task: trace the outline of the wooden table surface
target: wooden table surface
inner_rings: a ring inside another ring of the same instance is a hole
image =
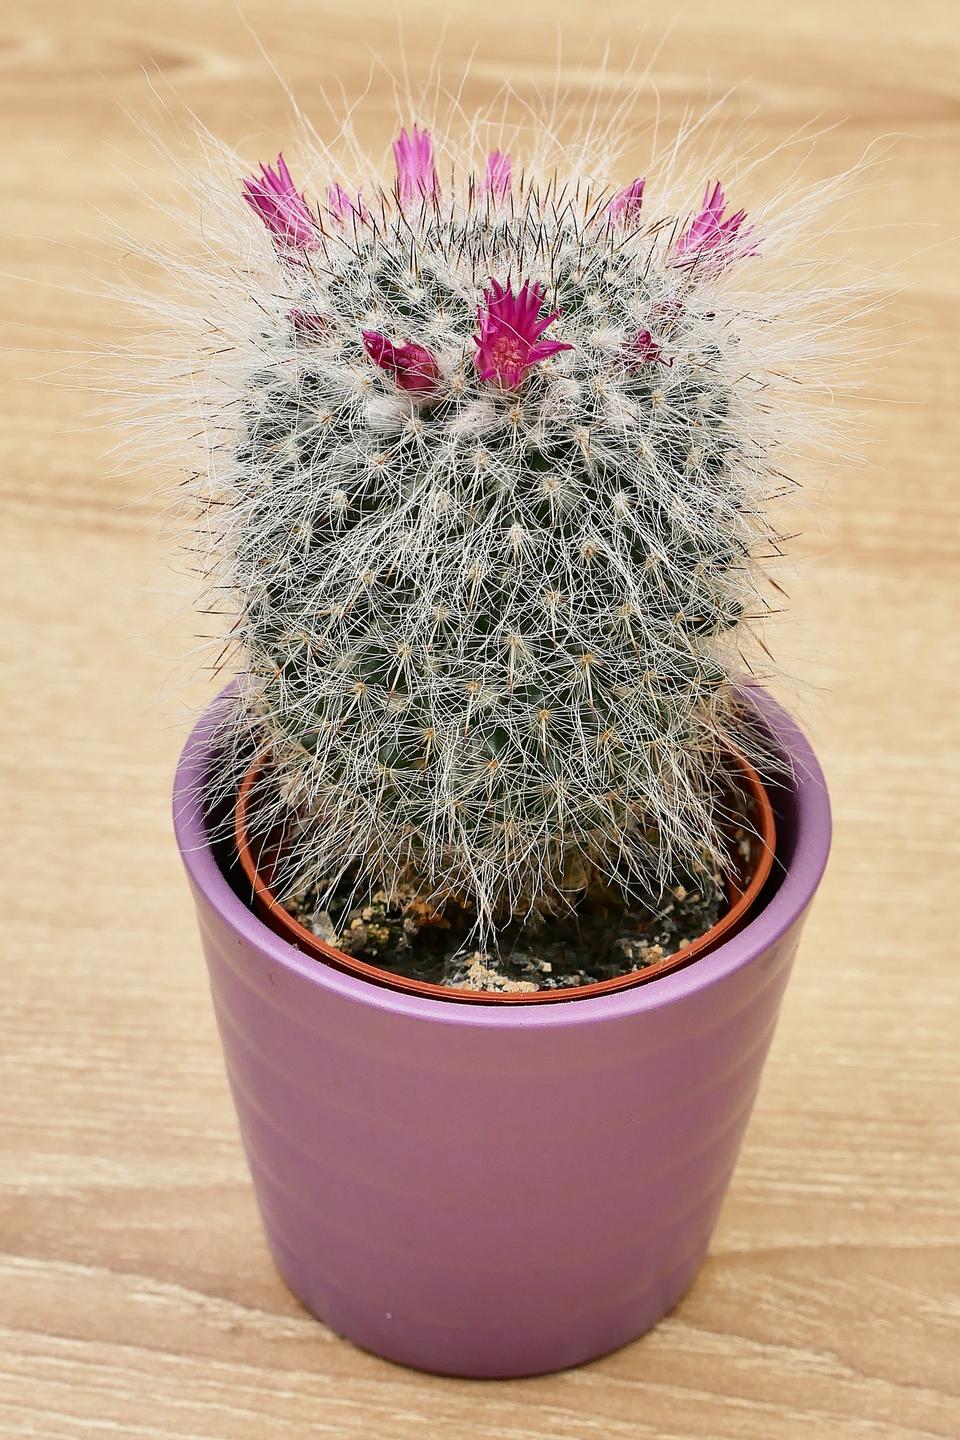
[[[273,154],[287,132],[286,102],[257,39],[322,123],[317,83],[364,84],[370,43],[396,66],[400,52],[394,9],[375,0],[244,0],[243,7],[176,0],[6,0],[0,20],[2,412],[2,604],[4,809],[0,1229],[0,1436],[271,1440],[286,1436],[527,1440],[898,1440],[959,1435],[957,1066],[960,887],[957,882],[958,535],[958,107],[960,32],[949,0],[806,0],[803,5],[689,0],[670,16],[635,1],[411,0],[403,6],[406,55],[416,78],[447,22],[444,50],[454,73],[481,40],[467,99],[511,75],[521,95],[551,78],[560,22],[569,81],[591,79],[588,43],[612,35],[616,56],[665,38],[653,72],[668,119],[742,81],[732,103],[771,144],[814,115],[828,128],[809,160],[811,177],[849,166],[875,136],[896,136],[886,168],[864,198],[859,240],[881,288],[895,287],[860,412],[866,461],[840,466],[815,500],[791,617],[778,642],[799,708],[833,782],[837,827],[834,861],[809,924],[753,1120],[705,1270],[677,1312],[639,1343],[578,1371],[524,1382],[466,1383],[411,1374],[358,1351],[306,1315],[277,1279],[265,1248],[229,1101],[195,928],[168,821],[168,782],[185,723],[172,660],[191,635],[191,617],[178,612],[153,478],[118,468],[108,451],[117,436],[73,368],[84,352],[109,344],[118,318],[99,293],[117,265],[110,224],[143,234],[153,212],[124,176],[145,164],[162,191],[165,163],[150,154],[140,120],[172,139],[190,110],[250,154]],[[390,93],[380,74],[365,103],[360,130],[382,146],[393,120]],[[161,85],[169,113],[153,101],[145,70]]]

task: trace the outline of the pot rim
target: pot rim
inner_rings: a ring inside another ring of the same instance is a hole
[[[242,779],[234,809],[234,839],[240,864],[260,907],[274,916],[274,929],[300,948],[337,968],[406,993],[435,997],[448,1003],[515,1004],[570,1003],[635,985],[651,983],[678,967],[691,964],[702,954],[722,942],[722,938],[743,922],[759,899],[772,869],[776,851],[776,828],[773,807],[760,776],[741,751],[731,746],[731,754],[740,770],[740,781],[756,804],[759,850],[745,886],[728,885],[728,905],[717,921],[685,946],[649,966],[606,979],[558,990],[545,990],[528,993],[473,992],[388,972],[374,963],[353,957],[316,937],[280,904],[253,856],[247,822],[251,793],[266,765],[266,754],[255,756]]]
[[[519,1005],[460,1004],[391,988],[343,971],[299,949],[273,932],[231,888],[212,851],[204,817],[203,790],[213,740],[236,691],[236,682],[224,689],[202,714],[186,741],[176,770],[173,799],[174,828],[182,859],[192,885],[227,926],[297,978],[336,992],[343,998],[410,1018],[445,1024],[521,1028],[532,1026],[587,1024],[682,1002],[687,996],[708,988],[761,955],[795,923],[814,895],[828,859],[832,827],[829,797],[825,777],[808,740],[790,715],[758,685],[743,686],[743,698],[755,710],[789,764],[795,824],[794,852],[774,896],[733,936],[718,943],[714,949],[650,982],[560,1003]]]

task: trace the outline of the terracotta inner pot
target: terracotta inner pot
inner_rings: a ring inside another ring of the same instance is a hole
[[[654,964],[620,976],[558,990],[517,993],[478,992],[405,977],[344,953],[312,933],[284,908],[271,888],[282,839],[277,833],[261,836],[251,835],[251,824],[255,811],[257,786],[268,770],[268,756],[260,755],[249,767],[240,786],[234,813],[234,837],[240,864],[252,890],[255,912],[278,934],[294,946],[339,969],[391,989],[456,1003],[507,1004],[558,1003],[604,994],[651,981],[690,962],[709,951],[739,928],[756,902],[770,874],[775,853],[776,835],[774,814],[767,791],[756,770],[741,753],[734,751],[741,789],[750,804],[755,832],[746,862],[739,857],[727,884],[729,907],[715,925],[681,949]]]

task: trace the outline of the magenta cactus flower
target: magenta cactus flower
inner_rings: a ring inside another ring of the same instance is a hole
[[[611,220],[626,224],[634,223],[639,217],[642,208],[645,178],[636,178],[628,185],[615,194],[607,206],[607,215]]]
[[[654,363],[661,363],[668,366],[673,364],[673,358],[665,356],[661,346],[654,338],[649,329],[642,329],[636,333],[628,344],[627,351],[628,358],[635,364],[643,365]]]
[[[401,205],[423,198],[433,198],[439,194],[439,184],[436,172],[432,139],[428,130],[420,130],[414,123],[409,134],[404,127],[392,147],[396,163],[398,194]]]
[[[651,318],[661,332],[670,335],[675,329],[685,314],[685,303],[679,296],[665,296],[656,300],[651,307]]]
[[[315,311],[309,311],[299,307],[293,307],[287,312],[289,321],[298,335],[318,337],[329,333],[329,322],[324,315]]]
[[[365,350],[376,365],[390,375],[400,389],[414,393],[433,391],[440,379],[440,371],[436,358],[428,348],[408,340],[399,346],[394,344],[380,332],[365,330],[361,334]]]
[[[511,159],[509,154],[496,149],[488,157],[486,175],[483,191],[497,201],[503,201],[511,191]]]
[[[484,290],[484,303],[477,308],[479,333],[473,337],[477,348],[475,363],[481,378],[498,382],[505,389],[517,388],[533,365],[559,352],[574,349],[570,343],[539,338],[560,315],[558,310],[545,316],[541,314],[544,296],[543,285],[525,281],[518,293],[513,293],[510,282],[504,287],[491,278],[489,289]]]
[[[339,225],[345,225],[351,222],[354,217],[363,222],[367,221],[369,217],[360,192],[354,202],[349,194],[337,181],[327,187],[327,208],[334,222]]]
[[[712,190],[708,181],[701,207],[688,228],[678,239],[673,248],[673,259],[676,264],[690,264],[709,251],[717,252],[711,259],[722,264],[728,261],[758,253],[756,242],[749,242],[749,237],[754,233],[751,225],[743,229],[747,211],[740,210],[724,219],[725,199],[723,190],[718,180]]]
[[[243,197],[258,215],[279,247],[291,251],[313,249],[318,243],[319,227],[316,219],[294,182],[282,154],[277,157],[276,169],[261,163],[261,175],[248,177],[243,182]]]

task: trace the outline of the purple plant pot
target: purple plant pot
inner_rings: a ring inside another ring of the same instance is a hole
[[[704,1258],[746,1127],[806,913],[827,861],[831,829],[828,794],[817,760],[794,722],[761,691],[751,698],[794,776],[773,794],[779,827],[776,875],[755,919],[713,952],[658,980],[606,996],[545,1006],[479,1006],[408,996],[347,975],[305,955],[266,928],[232,889],[209,842],[200,793],[212,759],[216,705],[201,719],[183,751],[175,786],[175,830],[195,900],[233,1098],[270,1248],[286,1284],[307,1307],[342,1336],[393,1361],[430,1371],[474,1377],[523,1376],[573,1366],[622,1346],[651,1328],[685,1294]]]

